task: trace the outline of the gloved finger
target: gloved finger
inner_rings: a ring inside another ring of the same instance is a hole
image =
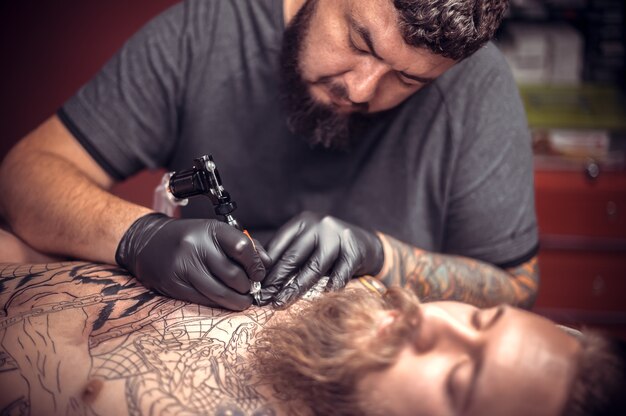
[[[260,291],[257,296],[256,303],[259,306],[264,306],[270,304],[273,300],[275,295],[278,291],[279,289],[273,286],[269,288],[262,287]]]
[[[316,280],[311,288],[305,291],[294,281],[287,284],[283,292],[272,301],[272,306],[277,309],[284,309],[292,304],[300,298],[313,299],[325,291],[329,281],[329,276],[323,276]]]
[[[266,250],[257,239],[252,239],[254,240],[254,244],[258,254],[265,268],[265,270],[267,270],[271,267],[272,263],[272,259],[271,258]]]
[[[223,257],[212,258],[211,263],[207,264],[208,272],[212,279],[214,279],[239,293],[244,294],[249,293],[251,286],[251,281],[244,269],[232,261],[227,257],[223,256]]]
[[[217,307],[219,305],[207,298],[190,285],[176,279],[176,280],[169,282],[166,288],[160,289],[154,289],[158,292],[166,296],[192,303],[210,307]]]
[[[266,270],[261,257],[250,238],[240,231],[226,224],[218,223],[215,228],[213,236],[213,240],[218,250],[220,250],[233,260],[240,264],[245,271],[246,279],[257,281],[261,281],[265,278]],[[206,264],[212,265],[216,261],[212,257]],[[229,286],[235,288],[232,284],[228,282]]]
[[[298,277],[284,287],[274,296],[273,305],[278,309],[283,309],[291,305],[311,289],[319,279],[319,275],[306,274],[302,277]]]
[[[276,259],[272,268],[269,272],[264,282],[263,286],[269,289],[273,287],[276,293],[284,286],[288,279],[296,273],[308,260],[316,245],[316,240],[311,231],[300,236],[293,243],[283,254],[280,258]]]
[[[252,297],[248,294],[244,294],[238,293],[215,279],[207,273],[188,273],[186,277],[190,284],[200,293],[211,301],[227,309],[240,311],[248,308],[252,303]]]
[[[344,288],[349,281],[353,276],[356,266],[354,263],[353,257],[341,256],[336,262],[331,273],[329,282],[327,286],[328,290],[332,291],[336,291]]]
[[[301,233],[302,233],[305,225],[299,218],[293,218],[286,223],[281,227],[279,229],[274,237],[269,243],[267,251],[270,257],[274,262],[281,258],[283,254],[292,243],[295,238]]]
[[[332,267],[339,253],[340,241],[332,237],[320,241],[313,253],[297,274],[291,283],[277,293],[274,298],[274,302],[281,302],[285,308],[311,289],[319,280],[322,276],[326,275],[327,271]]]
[[[285,287],[280,293],[280,297],[275,297],[272,302],[273,307],[276,309],[285,309],[296,301],[301,293],[301,289],[298,283],[295,280],[287,285]]]

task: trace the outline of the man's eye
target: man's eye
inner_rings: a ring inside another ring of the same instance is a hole
[[[352,37],[353,36],[349,36],[349,42],[350,49],[359,54],[369,54],[369,51],[359,48],[354,41]]]
[[[475,369],[471,360],[467,359],[460,362],[455,365],[449,374],[447,381],[447,386],[448,394],[457,413],[462,413],[467,406],[471,389],[473,376]]]
[[[411,87],[415,87],[420,85],[421,84],[417,81],[404,77],[401,73],[397,73],[397,77],[404,86]]]

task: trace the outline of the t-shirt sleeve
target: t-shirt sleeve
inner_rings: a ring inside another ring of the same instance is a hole
[[[197,39],[199,31],[189,1],[174,6],[152,20],[133,36],[98,73],[58,110],[59,118],[97,162],[115,179],[123,179],[146,167],[151,168],[163,165],[175,145],[182,98],[184,93],[186,70],[191,59],[191,46]]]
[[[474,88],[470,88],[468,102],[464,114],[457,114],[462,138],[459,154],[452,180],[447,216],[445,252],[480,259],[504,268],[518,265],[532,258],[538,250],[538,240],[534,200],[532,145],[524,110],[516,85],[505,62],[498,67],[469,81],[476,84]]]

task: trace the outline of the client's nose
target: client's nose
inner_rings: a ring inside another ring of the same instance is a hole
[[[456,349],[466,351],[475,349],[481,345],[482,333],[475,328],[471,324],[469,320],[463,319],[459,316],[445,309],[436,307],[430,307],[422,309],[422,320],[419,331],[415,338],[415,345],[418,350],[425,351],[435,348],[448,349]]]

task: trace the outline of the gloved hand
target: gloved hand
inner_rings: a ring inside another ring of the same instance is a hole
[[[323,216],[310,212],[305,212],[292,219],[280,228],[268,247],[268,254],[275,261],[262,285],[261,296],[261,304],[273,303],[276,308],[284,308],[308,291],[324,275],[330,276],[326,289],[335,290],[342,289],[353,276],[377,274],[382,267],[384,258],[382,244],[379,238],[373,233],[330,216]]]
[[[249,294],[250,280],[262,282],[266,273],[265,264],[269,265],[271,260],[260,244],[256,244],[256,251],[252,242],[244,233],[225,223],[211,219],[174,219],[158,213],[150,213],[136,220],[126,232],[119,243],[116,253],[116,262],[128,270],[147,287],[167,296],[208,306],[218,306],[234,310],[244,310],[252,304],[252,298]]]

